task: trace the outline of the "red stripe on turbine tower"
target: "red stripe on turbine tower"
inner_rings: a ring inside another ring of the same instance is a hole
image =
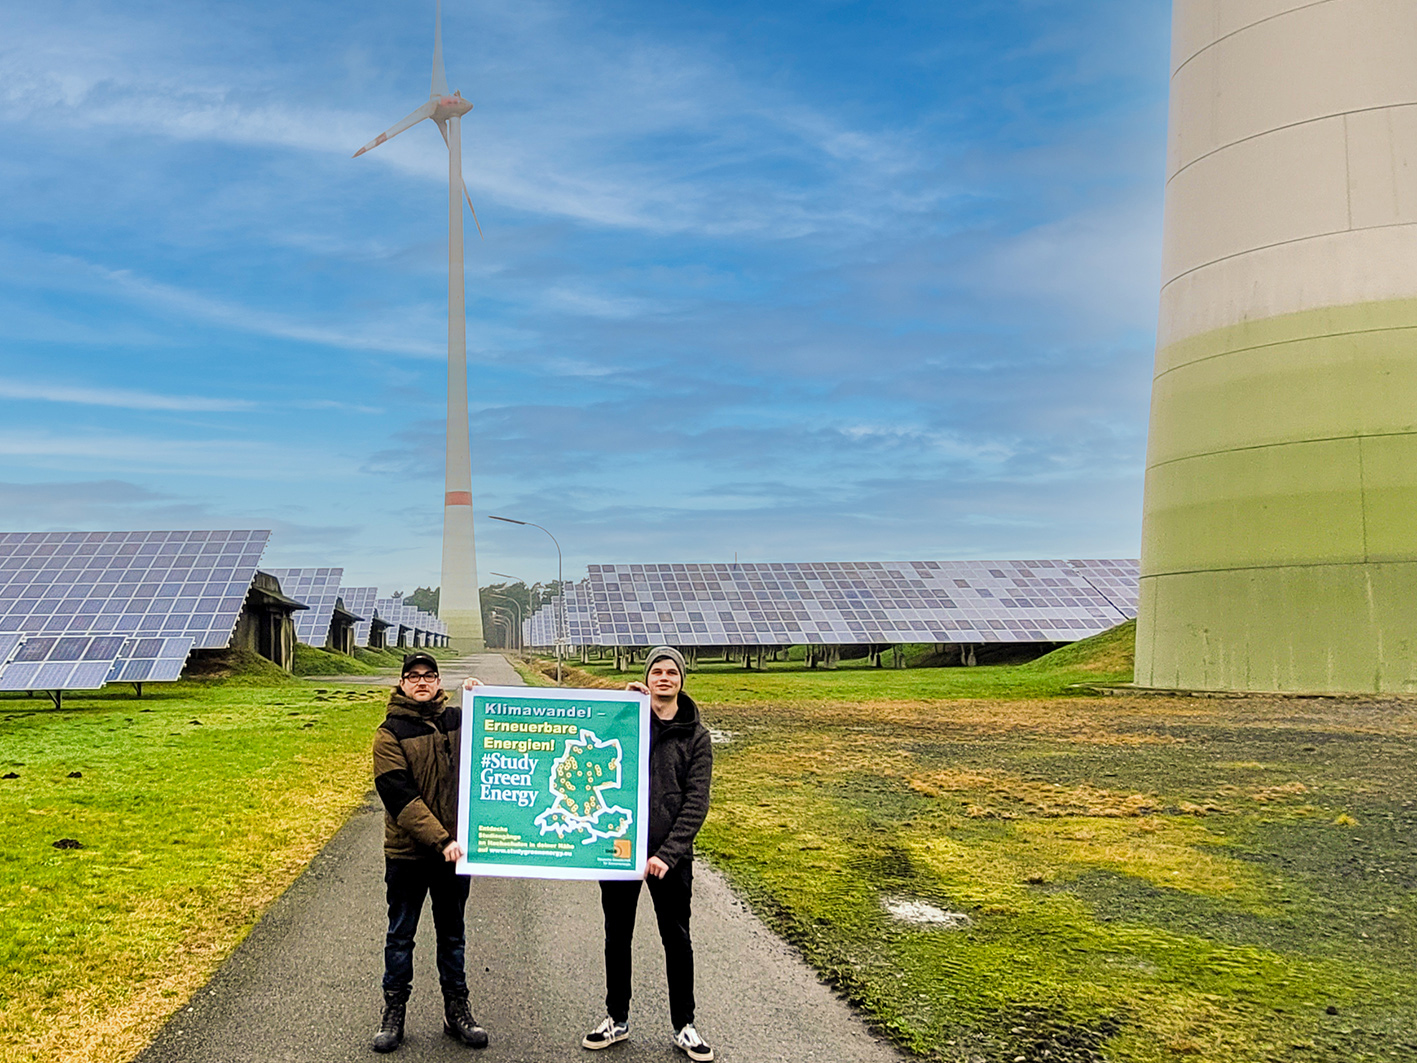
[[[450,491],[445,493],[445,506],[472,506],[472,501],[471,493],[466,491]]]

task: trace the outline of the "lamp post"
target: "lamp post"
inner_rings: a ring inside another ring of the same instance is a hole
[[[522,615],[522,611],[519,603],[513,598],[493,592],[485,592],[490,597],[498,599],[508,603],[516,609],[516,620],[517,624],[515,638],[516,646],[512,648],[520,650],[522,648],[521,641],[522,637],[521,633]]]
[[[521,627],[524,622],[524,614],[519,602],[507,595],[498,595],[516,606],[518,618],[517,641],[518,650],[524,650],[524,638]],[[527,587],[529,593],[530,585],[520,577],[510,574],[498,572],[491,572],[490,575],[513,581]]]
[[[541,525],[531,522],[489,514],[490,519],[523,526],[537,527],[550,537],[556,548],[558,559],[558,602],[553,615],[556,622],[557,682],[560,687],[562,680],[562,663],[564,647],[564,585],[562,575],[562,555],[559,544],[554,535]]]
[[[500,608],[494,606],[489,610],[492,620],[496,623],[503,625],[505,634],[510,637],[513,617],[510,613]]]

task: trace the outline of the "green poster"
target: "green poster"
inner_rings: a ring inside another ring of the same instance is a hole
[[[458,840],[467,851],[457,871],[473,875],[577,879],[636,879],[644,876],[646,860],[649,730],[649,697],[629,691],[481,686],[464,691],[460,757]]]

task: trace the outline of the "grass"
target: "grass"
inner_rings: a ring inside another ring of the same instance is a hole
[[[43,700],[0,696],[0,773],[17,775],[0,783],[0,1062],[130,1060],[168,1016],[196,990],[359,803],[369,788],[368,750],[371,732],[382,717],[386,690],[320,688],[230,657],[219,663],[225,679],[149,686],[139,701],[127,691],[68,696],[60,712]],[[55,848],[60,839],[74,839],[82,848]]]
[[[381,651],[364,651],[353,656],[297,643],[292,664],[292,673],[299,676],[377,675],[396,665],[386,665],[380,658],[387,656]]]
[[[822,674],[784,661],[761,675],[710,663],[688,678],[710,724],[732,740],[716,746],[714,805],[699,846],[773,926],[898,1044],[927,1059],[968,1061],[1345,1061],[1417,1059],[1417,847],[1417,702],[1395,700],[1089,696],[1085,691],[1130,678],[1130,627],[1013,668],[898,671],[851,667]],[[895,900],[920,901],[970,918],[968,929],[945,929],[893,919],[884,905]]]
[[[1131,631],[1125,627],[1019,667],[889,670],[849,661],[832,673],[778,661],[762,673],[706,662],[687,684],[727,743],[716,745],[714,805],[699,846],[768,921],[896,1042],[926,1059],[958,1061],[1347,1061],[1417,1060],[1417,702],[1394,699],[1100,697],[1087,692],[1129,679]],[[368,790],[367,744],[387,692],[318,686],[231,655],[210,665],[218,680],[151,687],[142,701],[120,692],[67,698],[62,713],[37,699],[0,698],[0,775],[0,844],[0,1062],[128,1059],[211,973]],[[950,930],[895,920],[884,906],[902,899],[969,916],[969,927]],[[639,674],[573,665],[566,682],[619,684]],[[516,663],[527,682],[546,686],[545,663]]]
[[[292,671],[297,676],[361,676],[387,674],[396,674],[401,667],[405,654],[416,651],[403,648],[373,650],[363,647],[357,647],[353,656],[297,642]],[[417,652],[427,653],[441,661],[455,658],[460,655],[455,650],[440,647],[432,648],[419,648]]]

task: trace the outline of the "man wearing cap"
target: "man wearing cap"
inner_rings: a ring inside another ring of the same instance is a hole
[[[709,809],[712,756],[711,739],[694,702],[682,689],[686,668],[682,654],[669,646],[653,648],[647,657],[644,683],[630,683],[627,688],[650,695],[652,708],[649,765],[649,806],[647,879],[665,952],[673,1043],[697,1063],[714,1060],[714,1053],[694,1028],[694,981],[690,921],[693,842]],[[631,981],[631,945],[641,881],[602,881],[600,885],[605,923],[606,1019],[582,1039],[584,1049],[603,1049],[627,1039]]]
[[[425,897],[430,897],[436,935],[437,968],[444,1000],[444,1033],[476,1049],[487,1046],[488,1036],[471,1015],[465,972],[464,908],[469,894],[469,878],[456,873],[456,861],[466,853],[456,839],[461,708],[449,705],[447,695],[441,688],[437,659],[426,653],[413,653],[404,657],[400,682],[390,695],[386,719],[376,731],[373,754],[375,788],[385,808],[384,854],[389,923],[385,946],[384,1003],[381,1024],[372,1046],[376,1052],[394,1051],[403,1041],[405,1013],[412,982],[414,938]],[[464,685],[464,690],[481,683],[471,678]]]

